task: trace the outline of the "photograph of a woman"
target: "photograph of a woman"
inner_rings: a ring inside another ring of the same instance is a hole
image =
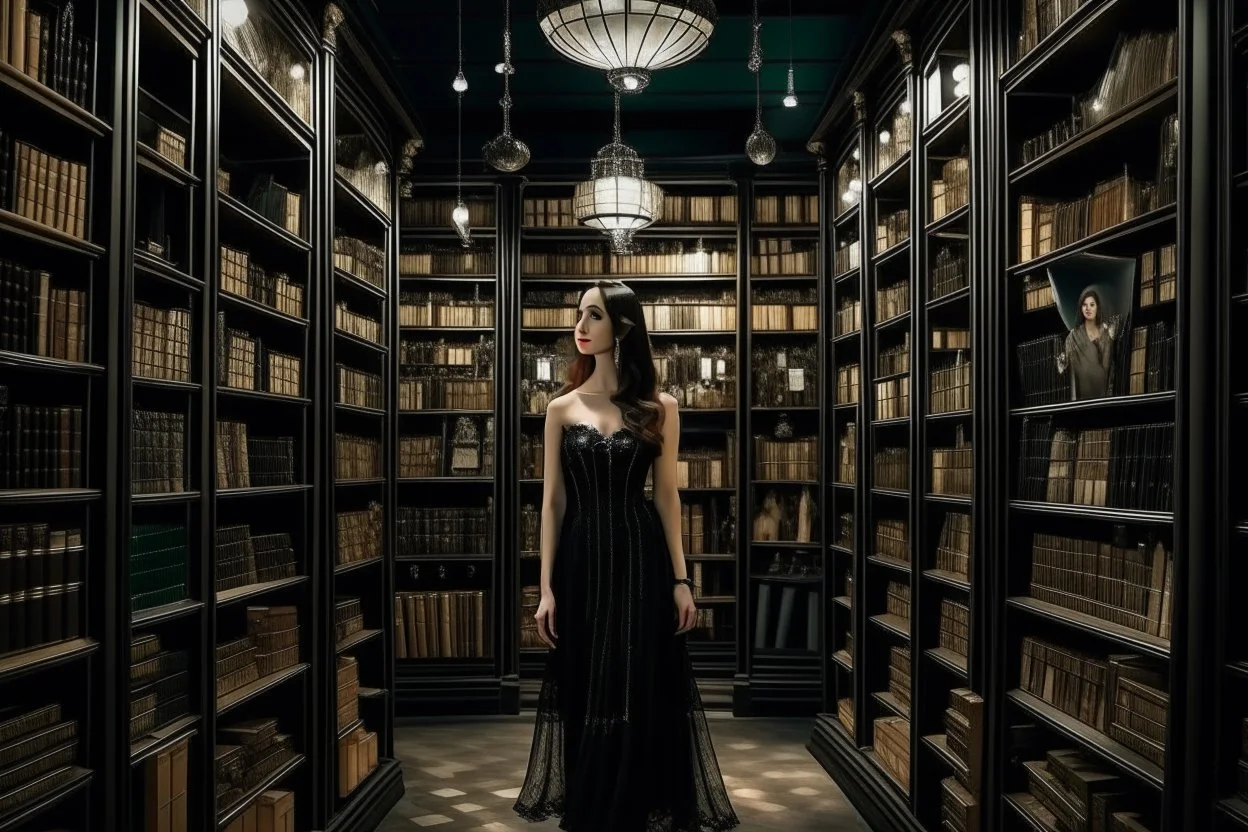
[[[1104,397],[1111,394],[1113,365],[1117,333],[1113,322],[1101,320],[1101,299],[1095,289],[1087,288],[1080,295],[1078,306],[1082,320],[1070,331],[1066,338],[1063,351],[1057,358],[1059,372],[1069,375],[1072,401]]]
[[[538,634],[549,649],[525,780],[513,809],[530,822],[559,817],[559,828],[571,832],[707,832],[739,826],[721,775],[685,641],[698,619],[682,545],[680,500],[677,483],[680,422],[676,399],[656,389],[656,372],[641,304],[630,288],[617,281],[598,281],[581,296],[574,333],[577,355],[568,368],[567,382],[546,409],[540,541],[540,602],[535,616]],[[646,498],[645,482],[653,467],[653,500]]]
[[[1047,269],[1058,311],[1067,330],[1061,349],[1054,358],[1058,375],[1069,388],[1071,401],[1089,400],[1122,394],[1125,386],[1119,379],[1125,379],[1131,312],[1134,302],[1137,263],[1134,258],[1081,254],[1065,258]]]

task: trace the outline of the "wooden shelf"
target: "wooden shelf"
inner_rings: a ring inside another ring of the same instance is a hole
[[[111,135],[111,129],[108,124],[84,108],[40,83],[5,61],[0,61],[0,85],[21,96],[28,102],[40,108],[45,112],[56,117],[62,124],[75,127],[96,138],[105,138]]]
[[[46,670],[93,655],[99,648],[99,643],[86,637],[52,644],[0,657],[0,681],[8,682],[18,677]]]
[[[200,717],[196,715],[187,715],[130,743],[130,764],[134,766],[153,756],[159,754],[182,741],[197,734],[199,730]]]
[[[242,601],[273,592],[297,586],[304,583],[308,580],[307,576],[297,575],[293,577],[246,585],[227,590],[217,591],[215,595],[215,602],[218,609]]]
[[[237,801],[217,814],[216,828],[223,831],[266,791],[270,790],[303,764],[305,757],[301,754],[295,754],[289,761],[283,764]]]
[[[1173,226],[1176,220],[1176,206],[1170,205],[1149,211],[1131,219],[1088,236],[1078,242],[1072,243],[1030,260],[1012,265],[1007,268],[1007,274],[1016,275],[1037,272],[1067,257],[1115,245],[1138,245],[1146,240],[1150,242],[1164,242],[1166,236],[1158,233],[1165,225]]]
[[[310,663],[300,663],[262,677],[238,689],[216,697],[216,712],[218,717],[246,702],[270,691],[288,681],[302,674],[310,668]]]
[[[105,254],[104,248],[65,232],[57,230],[21,216],[10,211],[0,208],[0,232],[7,232],[58,250],[72,252],[97,259]],[[88,217],[88,227],[92,218]],[[0,62],[0,68],[6,65]]]
[[[1017,596],[1007,599],[1007,606],[1069,627],[1086,634],[1105,639],[1123,647],[1163,660],[1168,660],[1170,655],[1170,644],[1168,640],[1140,632],[1127,627],[1026,596]]]

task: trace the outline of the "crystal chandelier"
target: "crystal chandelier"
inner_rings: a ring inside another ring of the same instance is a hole
[[[718,19],[714,0],[537,0],[537,15],[540,28],[551,45],[565,57],[579,64],[606,71],[609,83],[620,93],[638,93],[647,86],[652,71],[679,65],[693,59],[706,48]]]
[[[760,40],[762,23],[758,13],[758,0],[753,1],[753,37],[747,67],[755,75],[756,93],[756,118],[754,127],[746,142],[746,153],[749,159],[759,166],[768,165],[775,157],[777,150],[775,139],[764,128],[762,122],[761,93],[761,71],[763,60]]]
[[[524,167],[530,161],[530,150],[524,142],[512,136],[510,130],[510,111],[512,107],[512,100],[510,94],[510,78],[515,71],[511,58],[510,0],[506,0],[503,41],[504,49],[504,60],[494,68],[504,79],[504,94],[500,104],[503,114],[503,128],[501,133],[483,146],[483,154],[487,163],[500,172],[513,173]]]
[[[452,224],[463,246],[468,248],[471,243],[469,222],[470,215],[462,196],[462,109],[463,95],[467,88],[467,83],[463,74],[462,19],[462,0],[457,1],[457,14],[459,30],[458,45],[458,72],[452,85],[457,101],[457,157],[456,186],[456,205],[452,212]]]
[[[620,123],[620,99],[618,91],[614,97],[614,125],[612,142],[602,147],[591,163],[591,179],[577,184],[574,194],[573,211],[578,222],[604,232],[609,237],[614,253],[630,252],[633,234],[661,219],[664,194],[660,187],[644,178],[644,162],[635,150],[622,142]]]

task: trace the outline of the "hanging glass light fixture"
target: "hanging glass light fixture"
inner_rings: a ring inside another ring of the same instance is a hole
[[[575,63],[606,71],[609,83],[620,93],[640,93],[649,84],[651,71],[677,66],[694,58],[705,49],[717,23],[717,12],[714,0],[537,0],[537,18],[542,32],[555,50]]]
[[[644,162],[635,150],[622,142],[620,122],[620,96],[617,91],[614,96],[614,125],[612,142],[602,147],[591,163],[591,179],[578,183],[574,191],[573,212],[578,222],[604,232],[609,237],[614,253],[630,252],[633,234],[661,219],[664,194],[659,186],[645,179]]]
[[[763,62],[761,46],[761,30],[762,22],[758,13],[758,0],[753,1],[753,37],[747,66],[755,76],[756,90],[756,119],[754,127],[746,142],[746,156],[756,164],[761,166],[769,164],[775,157],[777,150],[775,139],[764,129],[762,122],[761,93],[761,70]]]
[[[470,215],[462,196],[462,105],[464,92],[467,88],[466,80],[460,84],[463,77],[462,14],[462,0],[457,0],[458,36],[458,69],[455,81],[452,86],[456,94],[457,106],[457,143],[456,204],[452,212],[452,224],[463,246],[467,247],[471,244],[469,220]]]
[[[503,40],[504,52],[504,60],[494,68],[504,78],[504,95],[500,102],[503,114],[503,127],[502,132],[483,146],[483,155],[488,164],[500,172],[516,172],[525,166],[530,160],[530,150],[524,142],[512,136],[510,130],[510,111],[512,107],[510,92],[510,78],[515,71],[511,58],[510,0],[506,0]]]
[[[789,30],[788,34],[789,42],[789,63],[787,73],[786,93],[782,102],[786,108],[794,108],[798,106],[798,99],[796,95],[795,88],[793,53],[793,25],[792,0],[789,0],[789,18],[788,22]]]

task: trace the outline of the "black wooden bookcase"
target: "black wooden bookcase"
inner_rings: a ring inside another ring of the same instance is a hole
[[[79,746],[71,778],[0,820],[0,829],[24,827],[28,822],[72,828],[140,828],[144,821],[144,762],[189,739],[188,804],[190,828],[224,828],[264,789],[293,789],[298,828],[371,829],[403,792],[393,748],[391,540],[384,524],[375,559],[336,567],[336,514],[374,501],[387,519],[393,514],[394,399],[391,390],[397,276],[397,169],[410,164],[419,138],[352,20],[337,4],[250,3],[249,32],[282,31],[249,42],[241,25],[231,39],[214,3],[148,0],[131,4],[75,3],[75,33],[91,42],[89,82],[81,106],[0,62],[5,132],[89,166],[86,228],[82,238],[0,211],[4,253],[84,291],[85,354],[80,362],[0,351],[0,379],[18,404],[69,404],[82,406],[83,488],[0,491],[0,523],[42,522],[83,531],[82,638],[0,657],[0,697],[8,704],[42,705],[58,690],[65,717],[79,720]],[[295,605],[300,626],[297,663],[224,696],[216,696],[214,646],[242,633],[247,606]],[[216,806],[214,753],[218,727],[239,720],[276,715],[298,752],[229,806]],[[185,714],[131,741],[130,638],[155,633],[165,649],[186,651]],[[136,610],[130,599],[131,529],[165,523],[186,530],[185,599]],[[255,435],[293,438],[293,476],[288,484],[217,487],[217,420],[244,421]],[[288,535],[295,556],[293,576],[216,592],[217,529],[233,525]],[[359,660],[361,725],[377,734],[379,767],[345,798],[339,798],[336,657],[346,652]],[[275,351],[299,359],[298,387],[270,393],[219,383],[217,317]],[[134,494],[132,421],[138,409],[177,414],[184,420],[181,487]],[[131,364],[144,336],[131,333],[135,302],[165,310],[186,308],[189,331],[184,377],[176,380]],[[302,289],[302,308],[279,310],[272,301],[223,289],[220,245],[243,249]],[[334,268],[335,229],[370,237],[384,252],[383,279],[373,288]],[[334,432],[374,436],[380,443],[381,475],[362,482],[335,482]],[[338,141],[349,133],[372,144],[380,192],[366,198],[335,165]],[[376,408],[336,407],[336,362],[359,364],[381,378],[382,403]],[[288,224],[269,219],[246,203],[250,178],[269,174],[303,200]],[[359,344],[334,329],[335,304],[368,307],[381,329],[380,345]],[[340,643],[334,636],[335,596],[359,597],[365,629]],[[281,43],[279,90],[256,70],[246,53]],[[185,140],[184,166],[156,151],[156,123]]]
[[[834,316],[845,298],[862,297],[862,332],[831,334],[829,374],[862,358],[862,399],[871,396],[869,362],[883,326],[868,310],[890,257],[909,257],[898,275],[911,284],[911,411],[908,428],[910,486],[904,495],[868,493],[879,426],[871,424],[870,404],[831,404],[825,457],[833,471],[843,421],[858,420],[857,482],[829,487],[836,515],[855,513],[854,550],[834,546],[828,585],[825,713],[819,716],[808,746],[871,824],[890,829],[941,829],[942,782],[966,765],[947,743],[941,718],[954,688],[968,688],[983,699],[982,736],[971,741],[980,762],[975,820],[981,829],[1047,829],[1030,809],[1023,763],[1058,748],[1077,749],[1099,767],[1122,777],[1149,829],[1244,828],[1242,783],[1243,658],[1233,609],[1243,517],[1230,491],[1238,451],[1234,432],[1243,385],[1237,380],[1232,326],[1243,308],[1242,245],[1233,241],[1244,159],[1242,4],[1179,2],[1142,7],[1117,0],[1087,0],[1016,60],[1022,5],[974,1],[933,4],[894,3],[878,25],[811,145],[823,157],[832,295],[826,313]],[[1018,346],[1061,326],[1056,311],[1028,297],[1028,277],[1083,253],[1137,257],[1174,244],[1175,295],[1144,302],[1138,284],[1132,294],[1132,326],[1167,325],[1175,336],[1166,381],[1102,399],[1039,404],[1024,400]],[[1130,508],[1023,500],[1020,493],[1020,447],[1025,426],[1044,420],[1073,431],[1173,421],[1169,503]],[[1100,658],[1126,653],[1161,671],[1169,689],[1163,767],[1021,689],[1019,652],[1026,637]],[[1031,597],[1034,533],[1087,538],[1133,548],[1137,539],[1163,543],[1172,556],[1169,635],[1149,635]],[[1160,181],[1163,125],[1177,117],[1174,186],[1110,227],[1020,263],[1019,198],[1079,198],[1124,169],[1139,178]],[[1063,117],[1107,67],[1119,31],[1176,29],[1178,79],[1156,86],[1054,148],[1022,159],[1019,146]],[[886,500],[908,501],[911,605],[908,632],[879,633],[879,573],[902,565],[877,563],[872,512]],[[890,643],[910,643],[908,789],[888,772],[875,753],[874,720],[900,711],[880,691]],[[931,335],[951,326],[970,326],[971,410],[935,413],[930,372],[940,367]],[[952,444],[949,430],[959,425],[973,452],[973,486],[968,495],[935,494],[931,451]],[[904,88],[911,91],[909,171],[871,169],[881,129]],[[932,567],[942,515],[970,512],[970,569],[964,579]],[[881,193],[896,183],[897,199],[911,210],[909,253],[872,254]],[[969,158],[968,205],[937,218],[931,188],[947,158],[964,150]],[[961,662],[938,648],[939,616],[947,598],[969,607],[969,652]],[[945,240],[964,244],[969,287],[944,295],[930,280]],[[929,70],[946,59],[967,64],[965,93],[930,110]],[[860,201],[842,204],[837,176],[852,160],[862,166]],[[837,249],[849,239],[862,239],[860,267],[837,266]]]

